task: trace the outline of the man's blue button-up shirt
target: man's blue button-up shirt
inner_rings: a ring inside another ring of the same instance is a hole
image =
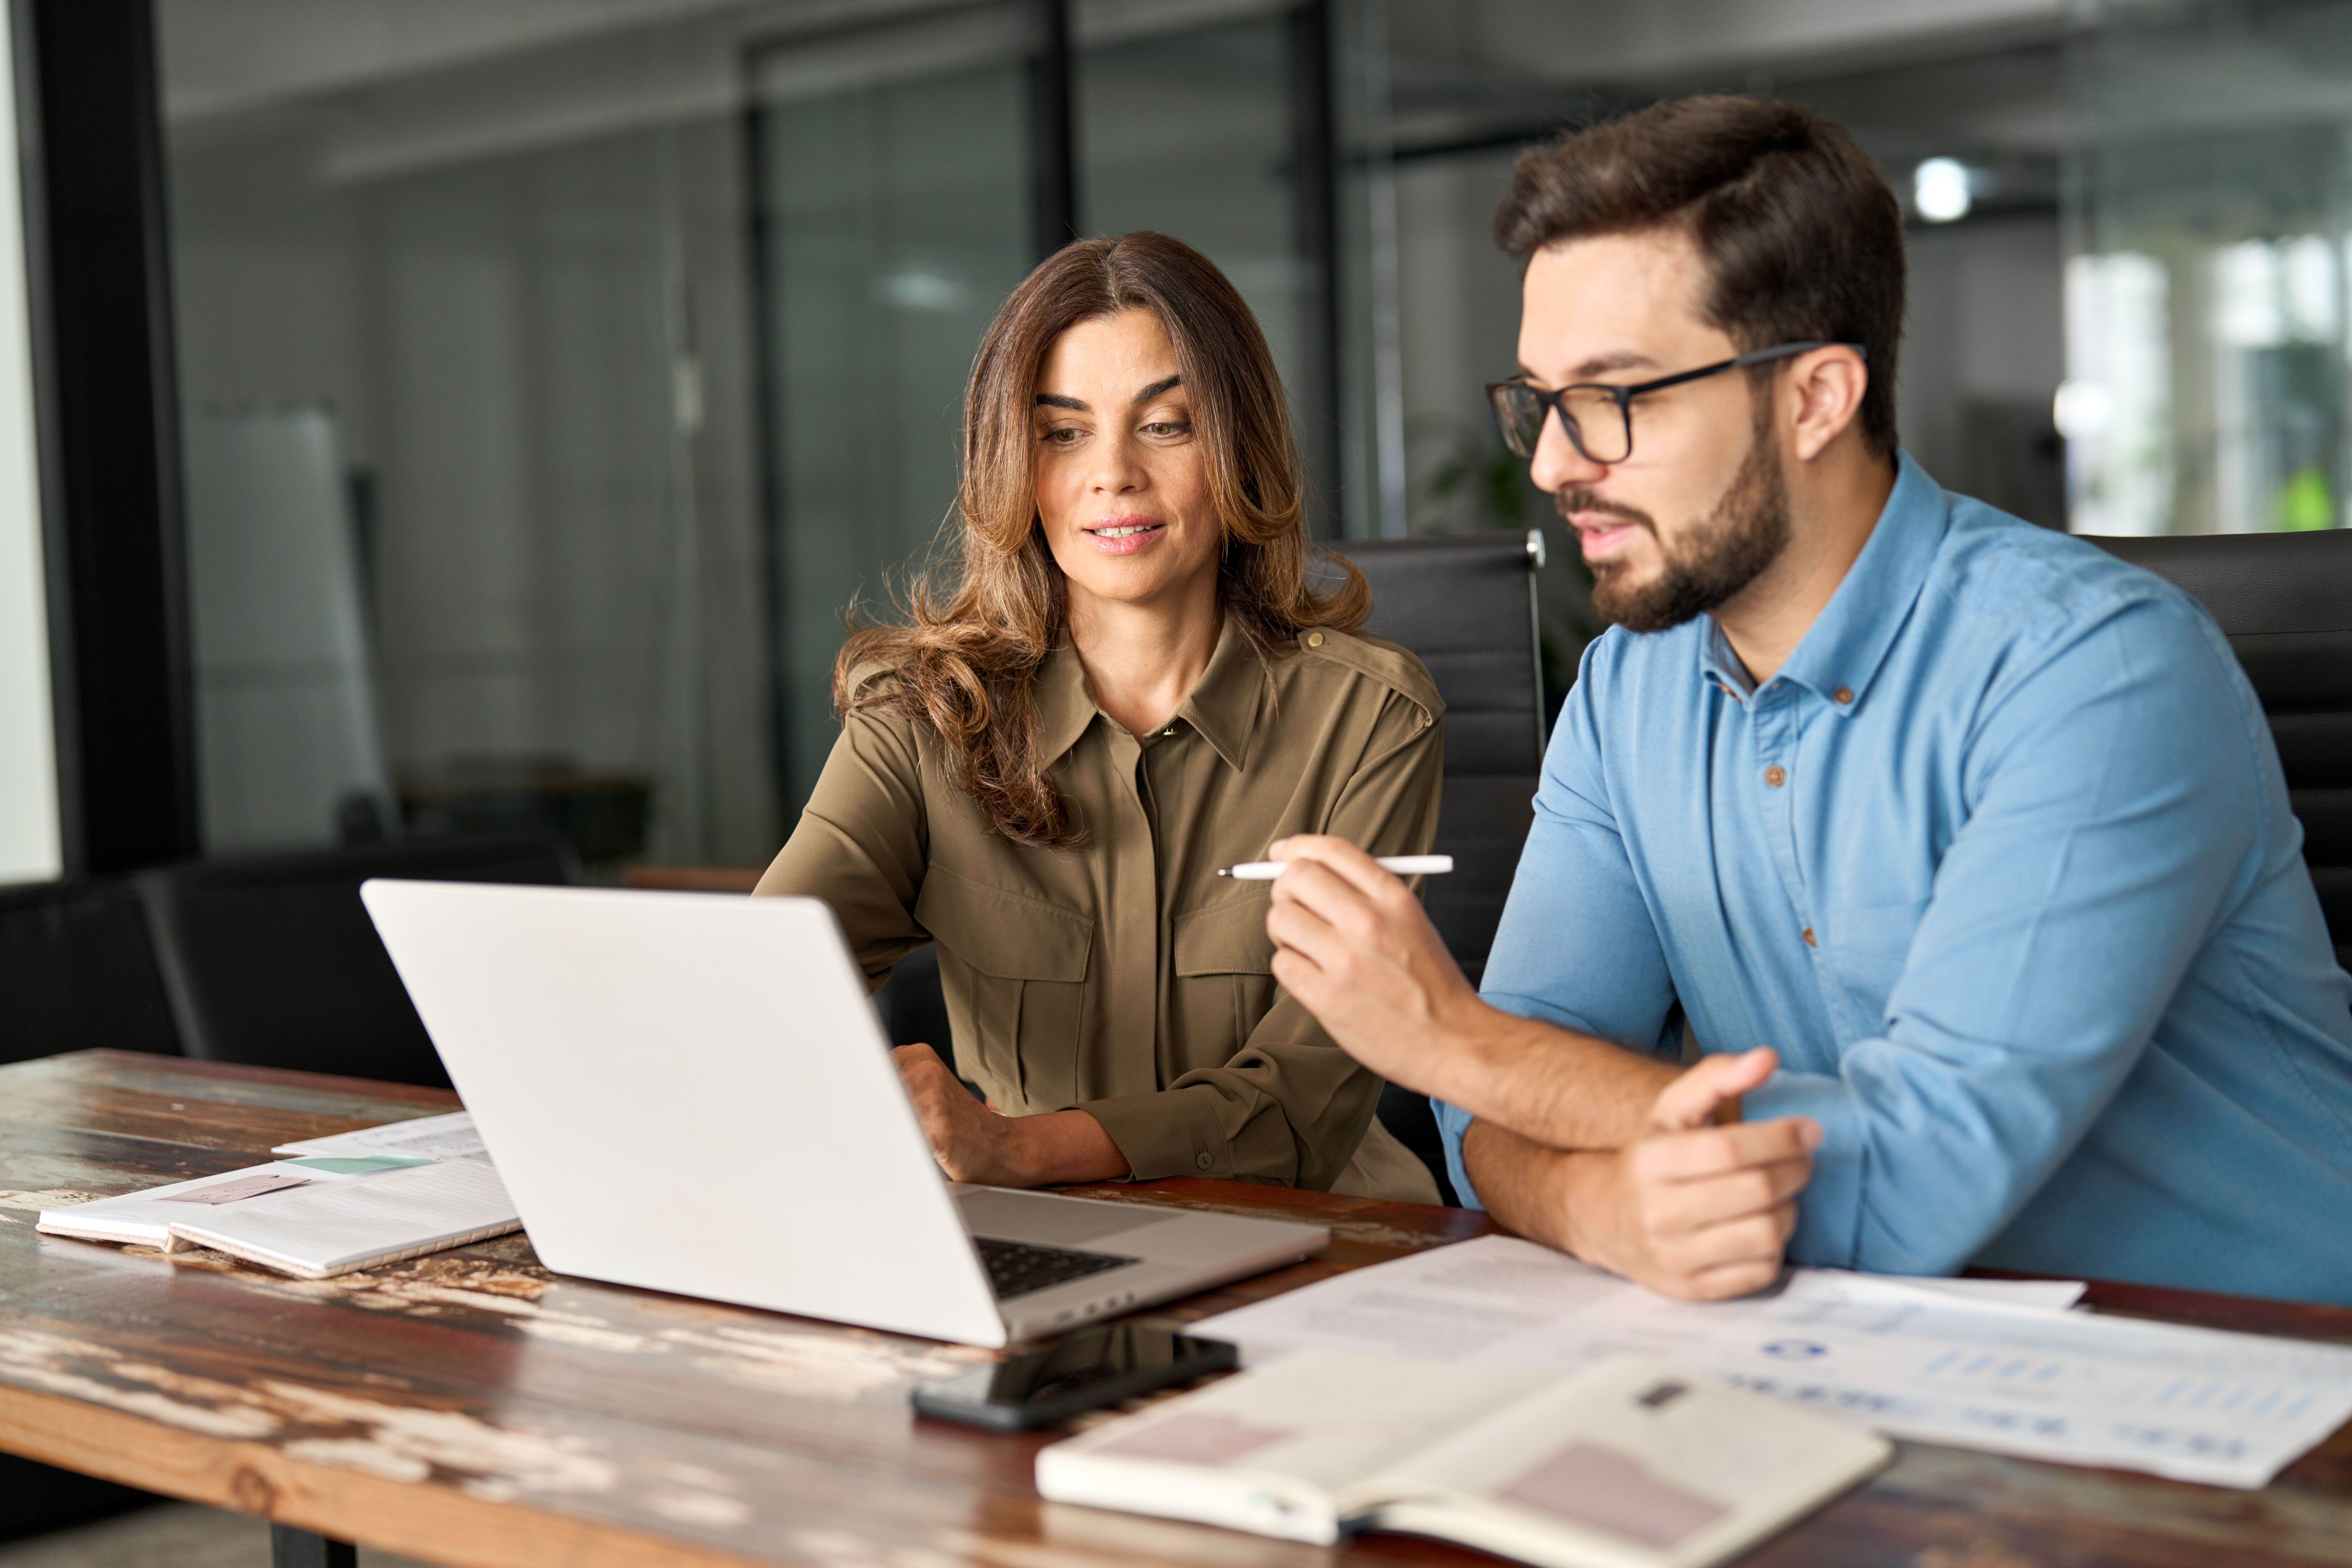
[[[1484,977],[1485,998],[1500,1008],[1671,1056],[1686,1023],[1706,1051],[1776,1048],[1783,1071],[1744,1102],[1748,1119],[1804,1113],[1825,1132],[1788,1253],[1798,1263],[1925,1274],[1981,1265],[2352,1303],[2352,983],[2335,960],[2262,708],[2214,622],[2177,589],[2090,546],[1943,491],[1906,456],[1882,518],[1831,602],[1775,678],[1754,686],[1708,617],[1647,636],[1612,630],[1591,646],[1548,753],[1531,831]],[[1454,1181],[1475,1202],[1460,1157],[1465,1113],[1440,1107]]]

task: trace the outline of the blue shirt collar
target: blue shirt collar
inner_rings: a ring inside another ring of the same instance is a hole
[[[1776,676],[1805,687],[1846,715],[1856,711],[1924,585],[1948,524],[1945,492],[1906,453],[1898,453],[1896,481],[1867,542],[1825,607]],[[1745,696],[1754,685],[1711,616],[1702,645],[1702,674]]]

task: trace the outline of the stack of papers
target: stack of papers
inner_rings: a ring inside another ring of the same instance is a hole
[[[324,1278],[519,1229],[520,1221],[467,1116],[460,1113],[280,1145],[277,1162],[39,1214],[37,1228],[45,1234],[161,1248],[205,1247],[299,1277]]]
[[[2070,1463],[2119,1467],[2216,1484],[2254,1489],[2352,1416],[2352,1349],[2069,1312],[2080,1284],[1902,1279],[1798,1269],[1775,1294],[1721,1303],[1677,1302],[1524,1240],[1492,1236],[1350,1272],[1196,1324],[1192,1332],[1238,1343],[1248,1364],[1312,1345],[1436,1359],[1567,1371],[1627,1353],[1671,1361],[1758,1392],[1848,1415],[1889,1436]]]

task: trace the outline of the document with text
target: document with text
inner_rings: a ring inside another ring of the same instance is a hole
[[[353,1131],[278,1145],[271,1151],[276,1155],[352,1156],[384,1154],[421,1156],[435,1159],[487,1158],[485,1146],[468,1113],[459,1112],[362,1128]]]
[[[1491,1236],[1348,1273],[1195,1324],[1192,1333],[1235,1342],[1251,1365],[1312,1345],[1436,1359],[1568,1370],[1625,1353],[1670,1361],[1749,1389],[1850,1416],[1892,1437],[2078,1464],[2119,1467],[2211,1484],[2257,1488],[2352,1416],[2352,1349],[2063,1311],[2080,1287],[1891,1279],[1798,1269],[1774,1294],[1720,1303],[1678,1302],[1524,1240]]]

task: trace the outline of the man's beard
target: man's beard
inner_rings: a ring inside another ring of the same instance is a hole
[[[1601,498],[1585,486],[1570,486],[1556,493],[1555,499],[1564,517],[1581,512],[1620,517],[1649,529],[1660,547],[1664,569],[1644,585],[1631,582],[1627,564],[1613,560],[1595,563],[1591,605],[1606,620],[1636,633],[1664,631],[1717,609],[1742,591],[1778,559],[1789,541],[1790,519],[1784,477],[1777,451],[1765,427],[1757,429],[1744,461],[1706,520],[1687,529],[1679,544],[1670,544],[1646,512]]]

